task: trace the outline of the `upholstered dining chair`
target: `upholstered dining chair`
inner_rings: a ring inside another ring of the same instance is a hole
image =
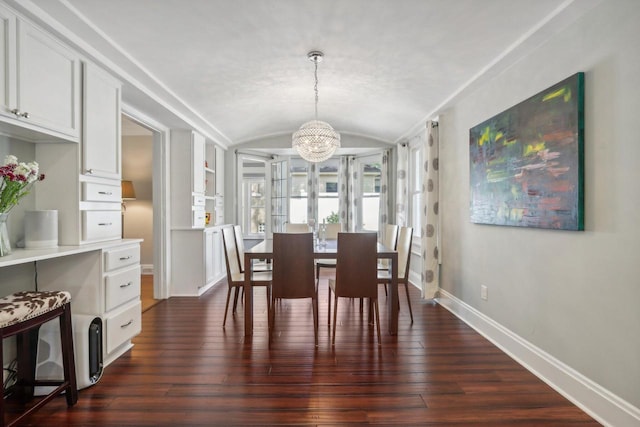
[[[328,316],[331,317],[331,293],[334,293],[334,305],[332,339],[332,345],[335,345],[335,339],[337,319],[338,301],[340,297],[355,298],[369,298],[370,302],[369,306],[373,308],[377,330],[378,344],[381,345],[379,318],[377,268],[377,233],[364,233],[339,233],[337,243],[337,258],[335,279],[329,279],[329,296],[328,303],[329,307]]]
[[[240,265],[238,259],[235,235],[234,226],[227,226],[222,228],[223,241],[225,252],[225,258],[227,273],[228,292],[227,293],[224,317],[223,324],[223,328],[226,324],[226,321],[231,293],[233,289],[235,291],[234,300],[233,313],[235,313],[238,296],[238,290],[244,286],[245,277],[243,272],[240,271]],[[268,307],[271,300],[270,292],[271,290],[271,281],[272,277],[271,272],[256,272],[252,274],[251,282],[252,286],[266,286],[267,300]]]
[[[315,345],[318,346],[318,302],[317,283],[314,277],[313,237],[312,233],[273,233],[273,276],[269,319],[270,323],[270,342],[275,328],[276,300],[310,298],[312,299]]]
[[[410,256],[413,233],[413,227],[400,227],[397,243],[398,259],[397,279],[398,285],[403,284],[405,287],[406,295],[411,321],[413,324],[413,317],[409,291]],[[386,286],[391,283],[392,277],[389,270],[378,270],[378,281],[380,284],[384,284],[386,293]]]
[[[323,225],[326,227],[326,231],[325,238],[328,240],[337,240],[338,233],[343,231],[343,223],[329,223]],[[317,259],[316,262],[316,279],[319,280],[320,270],[322,268],[331,269],[335,269],[336,259]]]
[[[312,232],[311,228],[308,224],[304,223],[285,223],[285,232],[290,233],[305,233]]]

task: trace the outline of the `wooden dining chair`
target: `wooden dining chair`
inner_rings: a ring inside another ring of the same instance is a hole
[[[329,224],[324,224],[326,228],[326,232],[325,237],[328,240],[337,240],[338,233],[343,231],[343,223],[327,223]],[[336,259],[317,259],[316,262],[316,280],[318,280],[320,275],[320,269],[324,268],[327,269],[335,269]]]
[[[269,320],[270,324],[270,342],[275,328],[276,300],[312,298],[315,346],[318,346],[318,302],[317,283],[314,277],[314,258],[313,237],[312,233],[273,233],[273,274]]]
[[[384,224],[384,235],[382,236],[381,243],[386,247],[390,249],[396,250],[399,231],[399,226],[394,224]],[[388,271],[390,266],[390,261],[387,259],[379,259],[378,262],[378,270],[383,270]],[[387,292],[387,288],[385,285],[385,296],[388,296]]]
[[[413,231],[413,227],[400,227],[397,243],[398,260],[397,277],[397,281],[398,285],[403,284],[405,287],[407,302],[410,314],[411,322],[413,324],[413,317],[409,291],[410,256],[412,243]],[[378,270],[378,283],[384,284],[386,293],[386,286],[392,282],[392,277],[389,270]]]
[[[304,223],[285,223],[285,232],[290,233],[305,233],[312,232],[311,228],[308,224]]]
[[[224,317],[223,324],[223,328],[226,324],[226,319],[232,290],[235,290],[233,312],[235,314],[238,295],[238,290],[244,286],[245,278],[245,273],[240,271],[240,265],[238,259],[234,227],[228,226],[222,228],[223,241],[225,252],[225,258],[227,273],[228,292],[227,293]],[[262,286],[266,287],[267,299],[267,305],[269,306],[271,299],[270,293],[271,289],[271,281],[272,277],[271,272],[256,272],[252,274],[251,283],[252,287],[257,286]]]
[[[240,268],[240,272],[244,273],[245,269],[244,262],[244,240],[241,225],[233,225],[236,247],[237,251],[237,255]],[[255,260],[252,266],[252,270],[256,272],[259,271],[267,271],[271,270],[271,266],[263,260]]]
[[[334,293],[334,303],[332,345],[335,345],[335,338],[337,321],[338,301],[340,297],[355,298],[369,298],[375,317],[375,322],[377,330],[378,344],[381,344],[379,317],[377,271],[377,238],[376,233],[339,233],[337,244],[337,258],[335,279],[329,279],[329,307],[328,316],[331,317],[331,293]]]

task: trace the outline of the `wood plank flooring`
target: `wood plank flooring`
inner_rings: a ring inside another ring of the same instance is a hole
[[[107,368],[102,379],[94,386],[80,391],[79,404],[67,410],[64,398],[57,398],[29,419],[25,425],[80,426],[194,426],[307,425],[326,426],[349,425],[455,426],[598,426],[596,422],[439,305],[419,300],[419,291],[411,289],[415,323],[411,325],[403,291],[398,336],[386,334],[386,310],[381,310],[382,345],[378,347],[373,327],[366,322],[367,315],[360,313],[359,304],[341,298],[335,349],[330,346],[330,329],[327,324],[327,288],[323,280],[320,292],[320,346],[314,349],[311,303],[306,300],[284,301],[278,304],[274,341],[269,349],[267,334],[266,297],[263,289],[256,290],[254,336],[250,340],[243,337],[242,308],[222,326],[227,286],[223,282],[199,298],[173,298],[160,303],[143,313],[143,333],[135,339],[135,347]],[[385,295],[380,288],[380,304],[385,305]]]

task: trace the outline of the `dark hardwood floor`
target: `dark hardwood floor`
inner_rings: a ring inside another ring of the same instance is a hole
[[[401,295],[400,333],[396,337],[383,332],[382,346],[378,346],[372,328],[360,312],[359,304],[341,299],[335,349],[331,348],[327,323],[327,285],[322,282],[320,294],[320,347],[314,348],[311,304],[308,300],[284,301],[278,307],[274,341],[269,349],[267,335],[266,300],[264,289],[256,290],[254,337],[247,341],[243,335],[242,308],[222,327],[226,290],[224,282],[199,298],[173,298],[156,305],[143,313],[143,332],[135,340],[135,347],[107,368],[101,380],[94,386],[80,391],[78,404],[67,410],[64,398],[57,398],[29,419],[26,425],[79,426],[165,426],[311,425],[325,426],[369,424],[384,425],[581,426],[600,425],[439,305],[419,300],[419,291],[411,290],[415,321],[411,326],[405,300]],[[381,310],[381,324],[386,332],[386,310]],[[384,291],[380,289],[380,302],[385,303]]]

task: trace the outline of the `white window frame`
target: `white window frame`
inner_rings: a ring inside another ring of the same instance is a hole
[[[376,163],[382,163],[382,152],[376,152],[376,153],[358,157],[356,157],[357,163],[357,167],[360,178],[360,181],[358,187],[358,198],[360,201],[360,205],[358,206],[356,230],[377,232],[379,230],[365,229],[363,223],[363,218],[364,210],[363,208],[365,195],[364,194],[364,170],[365,164]],[[378,205],[378,215],[379,217],[379,203]],[[380,197],[378,192],[378,201]]]
[[[408,223],[413,229],[414,241],[414,246],[420,247],[421,221],[421,215],[420,213],[422,201],[422,197],[423,167],[424,154],[422,144],[420,140],[409,144],[409,161],[408,167],[409,171],[408,192]]]

